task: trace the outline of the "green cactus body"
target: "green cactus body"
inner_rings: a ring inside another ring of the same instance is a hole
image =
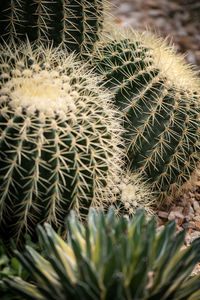
[[[58,0],[54,1],[38,0],[8,0],[6,1],[1,1],[0,8],[0,34],[3,40],[7,41],[13,38],[23,40],[28,37],[30,41],[52,41],[56,45],[62,43],[66,44],[68,51],[77,51],[79,54],[93,48],[94,43],[99,40],[99,35],[102,29],[104,14],[104,1],[100,0]]]
[[[0,162],[1,166],[0,177],[0,222],[1,228],[9,228],[19,235],[25,228],[29,230],[37,223],[45,220],[56,225],[61,223],[71,207],[75,207],[79,214],[86,214],[88,207],[100,202],[106,189],[112,182],[113,177],[120,169],[120,162],[123,150],[118,146],[121,142],[119,136],[120,128],[116,119],[116,112],[109,103],[110,94],[97,86],[98,78],[92,78],[91,74],[85,72],[84,68],[74,61],[73,55],[66,58],[66,51],[51,50],[40,47],[32,52],[31,48],[22,47],[18,50],[8,47],[4,50],[3,46],[0,50],[1,63],[0,68],[1,72],[0,107]]]
[[[151,183],[153,190],[157,192],[157,196],[161,200],[172,195],[173,191],[187,181],[199,161],[199,101],[200,97],[199,86],[199,82],[191,70],[184,65],[182,58],[174,54],[171,48],[166,46],[165,42],[157,40],[149,34],[132,33],[119,37],[114,36],[99,44],[97,52],[92,54],[92,60],[97,72],[103,75],[107,86],[112,90],[115,104],[121,109],[124,120],[125,135],[131,171],[139,170],[143,177]]]

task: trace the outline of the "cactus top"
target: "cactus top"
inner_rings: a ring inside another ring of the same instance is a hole
[[[143,54],[142,61],[143,59],[144,64],[143,68],[151,65],[151,68],[159,70],[159,74],[166,78],[168,84],[174,84],[177,88],[186,90],[191,89],[200,92],[199,76],[199,72],[194,71],[193,66],[187,63],[183,55],[177,53],[172,43],[167,39],[160,38],[148,31],[140,32],[135,30],[129,29],[118,28],[116,24],[115,26],[110,25],[109,34],[103,34],[101,41],[91,55],[95,55],[102,62],[106,59],[104,66],[117,69],[117,59],[118,50],[122,50],[121,57],[121,66],[125,62],[127,66],[130,58],[134,57],[136,63],[140,61],[140,55]],[[142,65],[138,63],[137,71],[141,71]],[[124,53],[127,52],[127,57]]]
[[[46,70],[33,74],[32,70],[26,69],[21,72],[18,70],[12,70],[13,75],[17,73],[19,77],[15,77],[5,84],[4,88],[0,91],[3,95],[9,92],[10,101],[10,105],[18,112],[23,109],[27,109],[27,111],[30,115],[37,111],[44,114],[48,116],[52,116],[56,114],[61,114],[76,110],[76,104],[75,106],[76,99],[80,95],[75,91],[71,91],[69,83],[69,77],[64,75],[60,76],[58,72],[54,71],[46,71]]]

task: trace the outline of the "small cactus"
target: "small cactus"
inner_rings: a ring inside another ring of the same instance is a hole
[[[199,152],[200,148],[199,139],[199,113],[200,85],[195,73],[188,67],[185,64],[182,57],[175,54],[172,47],[167,46],[165,41],[157,39],[149,33],[139,33],[131,31],[121,34],[114,34],[108,37],[98,45],[96,52],[91,54],[91,60],[97,72],[104,76],[105,85],[112,90],[115,105],[122,111],[126,132],[125,137],[130,169],[135,172],[137,170],[152,185],[152,189],[157,192],[157,196],[160,201],[167,198],[169,200],[172,195],[183,183],[187,181],[199,162]]]
[[[136,212],[137,209],[144,209],[149,216],[154,215],[155,202],[155,198],[148,183],[143,181],[143,178],[137,174],[126,170],[127,171],[121,172],[121,176],[118,176],[118,179],[115,180],[116,184],[113,188],[113,192],[114,196],[112,201],[108,203],[104,202],[104,206],[107,212],[108,205],[110,208],[111,204],[115,209],[115,214],[120,216],[125,215],[129,217],[133,216]]]
[[[81,53],[93,48],[93,44],[99,39],[99,35],[102,29],[104,14],[104,0],[55,0],[51,1],[43,0],[8,0],[0,2],[0,39],[6,41],[17,38],[24,40],[27,36],[31,42],[34,41],[38,41],[47,42],[48,40],[53,41],[54,46],[64,42],[67,46],[68,51],[76,51]]]
[[[100,78],[94,76],[74,61],[74,56],[70,55],[66,57],[66,51],[42,47],[31,48],[30,45],[23,45],[18,50],[14,47],[0,47],[0,67],[1,79],[0,102],[0,226],[2,231],[7,234],[10,232],[19,238],[22,232],[33,229],[37,223],[46,221],[58,226],[73,206],[80,215],[86,213],[89,206],[101,201],[105,190],[114,183],[112,179],[120,169],[122,153],[121,140],[119,136],[121,129],[116,117],[117,113],[110,104],[110,96],[108,92],[96,85]]]

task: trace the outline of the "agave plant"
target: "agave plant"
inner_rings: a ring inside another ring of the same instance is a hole
[[[8,250],[1,239],[0,240],[0,290],[1,300],[19,300],[22,298],[18,295],[15,295],[11,293],[10,289],[4,284],[3,279],[8,277],[9,276],[19,276],[27,280],[28,278],[28,274],[13,254],[13,252]]]
[[[200,245],[200,239],[196,239],[189,248],[181,250],[184,240],[184,231],[175,235],[175,222],[169,222],[160,233],[156,233],[156,222],[154,218],[147,222],[144,210],[139,210],[131,220],[124,217],[118,218],[114,215],[114,210],[110,209],[106,217],[103,212],[90,209],[87,225],[83,226],[78,220],[73,210],[66,223],[67,233],[67,241],[62,240],[53,230],[49,224],[45,224],[44,228],[38,226],[38,232],[40,243],[46,250],[47,256],[43,257],[31,247],[27,246],[24,255],[17,252],[17,256],[34,280],[31,284],[18,277],[5,279],[6,284],[16,293],[28,299],[48,300],[67,299],[95,300],[100,299],[163,299],[177,300],[184,299],[199,299],[200,291],[200,276],[188,278],[195,265],[200,259],[200,253],[197,249]]]

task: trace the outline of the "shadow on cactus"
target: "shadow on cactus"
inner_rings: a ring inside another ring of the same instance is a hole
[[[200,276],[188,278],[195,265],[200,259],[200,254],[198,250],[200,243],[200,239],[195,240],[189,248],[181,250],[184,240],[184,231],[175,235],[175,222],[168,223],[161,232],[156,234],[156,223],[154,218],[147,222],[144,211],[139,210],[133,218],[129,220],[125,217],[117,218],[111,208],[106,216],[102,212],[90,209],[87,226],[83,226],[72,211],[67,221],[67,241],[65,242],[55,233],[49,224],[45,224],[44,228],[38,226],[38,233],[40,244],[48,251],[47,259],[27,245],[24,255],[17,253],[17,257],[25,268],[31,274],[33,281],[32,285],[19,278],[11,277],[4,281],[14,293],[21,295],[27,299],[55,300],[60,299],[85,299],[89,300],[112,299],[145,299],[164,299],[176,300],[197,299],[200,292]]]
[[[5,233],[6,237],[13,236],[18,240],[23,232],[34,230],[36,224],[46,221],[58,226],[62,223],[72,206],[80,216],[86,215],[89,205],[100,205],[103,197],[113,183],[113,179],[120,169],[122,153],[122,147],[119,135],[121,129],[117,118],[117,113],[110,104],[110,95],[102,88],[97,87],[98,78],[74,60],[74,56],[67,56],[64,50],[38,47],[35,51],[28,44],[22,46],[17,50],[14,46],[0,47],[0,66],[1,78],[0,101],[0,218],[1,232]]]
[[[199,152],[200,148],[199,139],[199,118],[200,82],[195,73],[184,62],[183,58],[175,53],[172,47],[168,46],[165,41],[157,39],[149,33],[141,33],[135,32],[129,31],[120,33],[113,33],[105,38],[98,46],[96,53],[91,53],[91,60],[97,72],[103,75],[106,86],[112,90],[115,104],[122,112],[126,131],[125,135],[127,152],[129,159],[129,167],[134,172],[139,171],[145,180],[149,180],[153,190],[157,192],[157,195],[160,202],[164,199],[170,199],[174,192],[188,180],[199,162]]]
[[[76,51],[80,53],[93,48],[94,44],[98,41],[103,26],[104,12],[106,4],[106,0],[63,0],[49,1],[43,0],[39,1],[31,0],[8,0],[0,2],[0,30],[1,40],[9,41],[13,39],[18,40],[25,40],[27,36],[31,42],[36,41],[46,42],[50,41],[57,45],[61,43],[66,44],[68,51]]]

